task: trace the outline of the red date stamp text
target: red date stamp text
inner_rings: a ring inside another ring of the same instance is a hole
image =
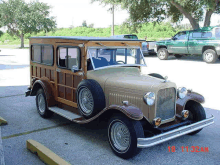
[[[184,152],[198,152],[196,153],[201,152],[209,152],[209,147],[205,147],[195,146],[188,147],[190,146],[181,146],[181,151]],[[168,146],[168,152],[176,152],[176,147],[174,146]]]

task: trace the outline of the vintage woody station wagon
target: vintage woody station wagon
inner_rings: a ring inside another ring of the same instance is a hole
[[[44,118],[50,117],[56,113],[76,123],[83,124],[88,123],[96,119],[108,121],[108,137],[110,145],[115,154],[123,158],[129,158],[136,154],[139,148],[150,147],[177,137],[187,134],[196,134],[204,127],[214,123],[213,116],[207,119],[204,109],[201,105],[204,101],[204,97],[183,87],[177,88],[175,84],[158,74],[154,74],[145,75],[141,73],[140,68],[146,66],[141,49],[141,44],[142,40],[135,40],[108,38],[80,37],[32,37],[30,40],[30,73],[31,81],[26,96],[36,96],[36,102],[38,113]]]

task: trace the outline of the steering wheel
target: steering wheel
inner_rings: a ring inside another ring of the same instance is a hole
[[[121,63],[125,64],[125,62],[120,60],[121,61],[116,61],[117,63]]]

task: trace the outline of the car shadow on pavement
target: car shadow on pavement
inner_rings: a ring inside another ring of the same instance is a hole
[[[207,62],[203,61],[202,56],[183,56],[183,57],[178,59],[174,56],[170,56],[169,55],[168,60],[173,60],[188,61],[202,62],[206,63]],[[216,59],[218,60],[214,63],[211,64],[220,64],[220,60]]]

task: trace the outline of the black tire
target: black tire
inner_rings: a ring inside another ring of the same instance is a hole
[[[204,51],[203,54],[203,60],[207,63],[215,63],[218,58],[217,54],[216,54],[215,50],[211,49],[208,49]]]
[[[105,108],[105,96],[103,91],[99,83],[94,80],[90,79],[87,79],[80,82],[77,88],[77,102],[79,111],[82,116],[87,119],[92,117]]]
[[[196,122],[206,119],[206,115],[205,111],[203,107],[200,103],[194,102],[189,102],[191,103],[187,103],[185,109],[188,110],[189,110],[189,115],[188,119],[192,120]],[[203,129],[199,129],[199,130],[189,133],[189,135],[194,135],[201,131]]]
[[[165,79],[162,75],[155,73],[150,73],[152,74],[147,74],[149,75],[157,78],[164,79]]]
[[[41,88],[37,91],[36,98],[36,102],[37,110],[40,116],[44,118],[50,118],[53,114],[53,112],[49,110],[47,106],[47,102],[46,99],[45,94],[42,88]]]
[[[137,148],[137,138],[144,138],[144,133],[143,128],[140,122],[140,121],[131,120],[123,115],[116,115],[109,120],[108,127],[108,138],[111,148],[116,155],[122,158],[126,159],[130,158],[134,156],[142,150],[139,148]]]
[[[167,60],[169,55],[169,54],[166,48],[160,48],[157,53],[158,58],[161,60]]]
[[[178,59],[182,58],[182,55],[177,54],[173,55]]]

